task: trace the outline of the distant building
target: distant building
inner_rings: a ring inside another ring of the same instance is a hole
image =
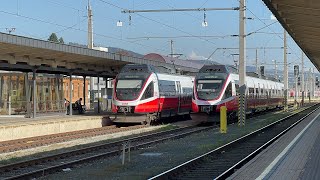
[[[73,77],[72,80],[72,98],[71,102],[73,103],[81,98],[83,99],[82,102],[83,105],[84,101],[85,101],[87,105],[89,102],[89,97],[88,99],[89,91],[89,78],[86,78],[85,85],[85,95],[84,93],[83,95],[84,85],[84,79],[81,77]],[[64,98],[66,98],[69,102],[70,100],[70,87],[69,89],[70,82],[70,78],[68,77],[64,77],[63,80],[63,92]],[[82,96],[84,95],[84,97]],[[83,98],[85,97],[85,99]]]

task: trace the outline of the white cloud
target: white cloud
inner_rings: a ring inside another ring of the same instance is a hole
[[[191,54],[188,55],[188,59],[195,60],[203,60],[208,59],[206,57],[199,55],[195,54],[197,53],[192,50]]]

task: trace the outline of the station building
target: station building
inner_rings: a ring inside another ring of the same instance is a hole
[[[22,114],[26,114],[27,102],[27,97],[30,97],[30,102],[33,106],[32,98],[33,99],[32,73],[27,73],[8,71],[0,71],[0,115]],[[62,75],[37,74],[36,81],[36,86],[37,112],[61,112],[65,111],[65,99],[70,100],[70,95],[69,88],[70,84],[69,77],[65,77]],[[84,83],[83,77],[73,77],[72,85],[73,93],[73,97],[71,102],[74,102],[80,98],[86,98],[86,102],[89,103],[88,98],[88,92],[89,82],[87,79],[85,82],[85,97],[83,97]]]

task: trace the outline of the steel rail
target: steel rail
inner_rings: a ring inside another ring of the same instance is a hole
[[[91,129],[75,131],[61,133],[39,136],[26,138],[6,141],[1,142],[0,147],[0,153],[14,152],[15,151],[32,148],[57,143],[68,141],[81,138],[92,137],[100,135],[106,135],[104,134],[114,133],[132,130],[138,129],[146,127],[147,126],[141,125],[137,125],[139,126],[131,126],[123,128],[118,128],[115,126],[106,126],[104,127]]]
[[[207,158],[216,154],[221,154],[220,152],[224,151],[224,149],[228,149],[238,143],[239,144],[245,142],[245,140],[271,127],[300,114],[311,109],[312,108],[316,107],[316,108],[285,129],[286,130],[282,131],[276,136],[269,140],[257,149],[233,165],[215,178],[216,179],[224,179],[231,175],[235,169],[237,169],[247,162],[260,152],[269,145],[304,119],[312,114],[316,111],[320,109],[319,104],[316,104],[303,111],[293,114],[287,116],[281,119],[263,127],[248,134],[234,140],[226,144],[206,153],[179,165],[159,174],[148,179],[150,180],[159,179],[177,179],[176,175],[182,172],[186,169],[190,169],[195,164],[199,165],[203,159]]]
[[[30,177],[42,176],[51,172],[58,171],[63,168],[72,166],[72,165],[90,161],[101,158],[109,156],[117,155],[121,150],[115,148],[129,141],[132,142],[137,142],[137,144],[132,144],[132,148],[144,147],[151,144],[157,143],[171,139],[180,138],[198,132],[212,129],[214,127],[198,127],[194,130],[191,126],[187,127],[164,131],[121,140],[119,141],[93,146],[66,152],[44,157],[16,163],[8,164],[10,165],[0,166],[0,174],[11,172],[12,176],[6,176],[0,175],[0,178],[9,179],[22,179]],[[66,158],[73,157],[80,154],[88,153],[92,153],[93,151],[110,148],[112,146],[114,150],[84,157],[74,160],[68,162],[60,163],[57,165],[53,165],[43,168],[20,174],[13,172],[16,169],[27,167],[31,165],[43,164],[43,162],[49,162],[53,164],[52,161]],[[144,141],[149,138],[158,138],[155,140],[150,140],[146,142]],[[166,134],[169,136],[167,137],[161,137]],[[184,133],[183,131],[188,131]],[[180,130],[182,133],[179,133]]]

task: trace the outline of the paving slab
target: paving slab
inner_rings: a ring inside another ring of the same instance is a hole
[[[22,116],[0,116],[0,142],[10,140],[23,138],[53,134],[74,131],[94,128],[98,128],[106,125],[106,119],[103,117],[108,117],[108,114],[96,114],[92,113],[84,115],[75,115],[71,116],[65,115],[61,113],[54,113],[52,114],[41,115],[35,118],[25,118]]]
[[[317,110],[314,114],[289,131],[261,153],[233,174],[229,179],[300,179],[320,179],[320,175],[319,171],[320,167],[320,118],[318,115],[320,114],[320,110]],[[300,132],[301,136],[298,136]]]

